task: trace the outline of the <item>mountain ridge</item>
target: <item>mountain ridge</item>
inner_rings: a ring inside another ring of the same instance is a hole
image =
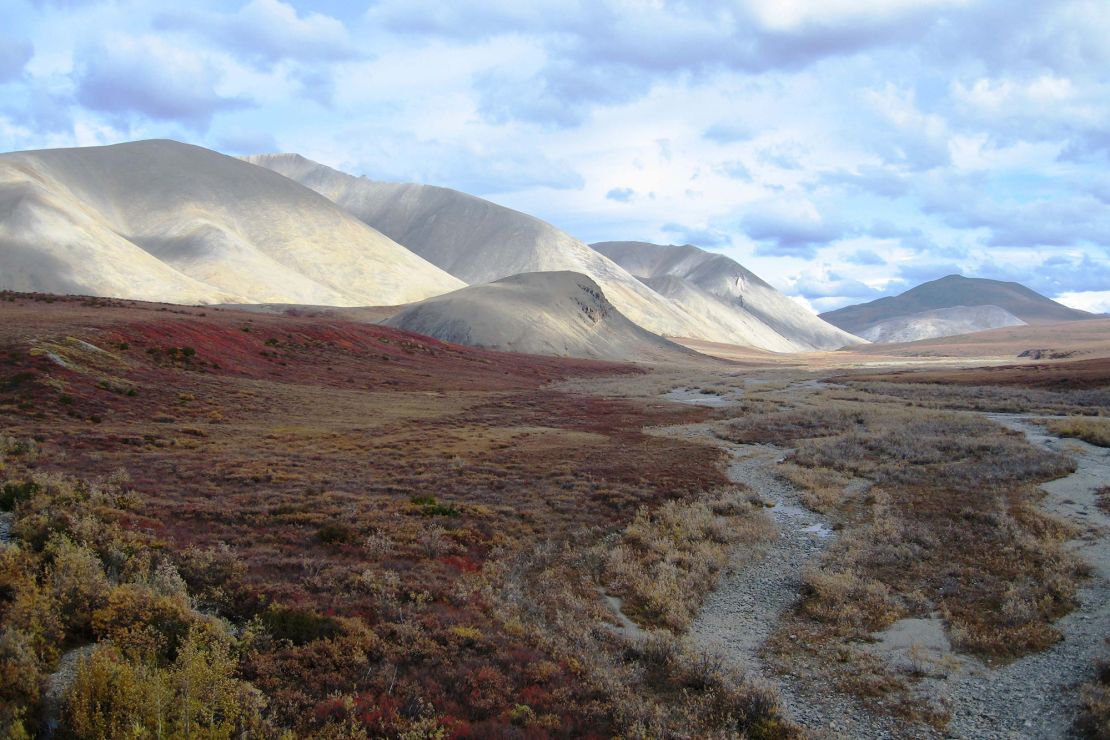
[[[488,282],[521,273],[567,271],[585,274],[598,283],[609,301],[631,320],[652,332],[666,336],[699,338],[782,352],[838,347],[859,340],[829,327],[823,332],[838,334],[838,339],[814,342],[807,332],[800,339],[792,334],[801,326],[820,323],[815,317],[809,320],[781,321],[774,315],[757,316],[754,311],[741,318],[725,307],[714,305],[714,316],[709,316],[702,310],[718,301],[699,294],[700,288],[681,290],[693,303],[674,299],[638,277],[610,257],[540,219],[461,192],[430,185],[386,183],[345,173],[294,154],[272,154],[248,156],[245,160],[272,169],[310,187],[435,264],[471,284]],[[809,312],[783,297],[777,309],[794,316]],[[774,290],[762,280],[748,273],[761,289]]]
[[[1028,324],[1043,324],[1099,318],[1097,315],[1062,305],[1019,283],[981,278],[970,278],[954,274],[918,285],[896,296],[889,296],[823,313],[821,318],[845,330],[857,335],[879,322],[926,311],[963,306],[970,307],[992,305],[1001,308]]]
[[[318,194],[276,174],[207,149],[170,140],[149,140],[108,146],[14,152],[0,156],[0,287],[45,292],[79,293],[182,303],[277,302],[354,305],[408,302],[459,287],[461,282],[348,214]]]
[[[798,351],[836,349],[846,345],[861,343],[861,339],[826,323],[806,309],[778,291],[757,275],[725,255],[712,253],[690,245],[659,245],[646,242],[614,241],[595,243],[592,247],[621,265],[638,278],[682,304],[688,304],[695,310],[746,326],[756,322],[788,342],[789,349],[766,348],[781,351]]]

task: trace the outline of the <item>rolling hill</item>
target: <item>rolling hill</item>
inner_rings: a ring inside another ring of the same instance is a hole
[[[458,288],[463,283],[384,236],[314,192],[272,172],[200,147],[157,139],[110,146],[18,152],[0,155],[0,288],[24,291],[73,293],[181,303],[274,302],[343,305],[393,304],[413,301]]]
[[[248,161],[271,169],[315,190],[426,259],[468,283],[481,284],[522,273],[560,271],[580,272],[595,281],[615,307],[632,321],[653,332],[671,337],[690,337],[784,352],[840,346],[856,339],[823,325],[801,308],[782,296],[780,301],[755,302],[766,310],[740,317],[710,301],[664,292],[669,286],[642,281],[617,262],[552,225],[528,215],[455,190],[427,185],[387,183],[350,175],[293,154],[247,156]],[[768,291],[774,290],[755,278]]]
[[[614,360],[674,361],[697,357],[695,353],[647,331],[627,318],[608,301],[597,283],[585,275],[566,271],[519,274],[486,284],[471,286],[409,306],[383,323],[388,326],[430,336],[444,341],[488,349],[534,354]]]
[[[775,351],[798,351],[832,349],[861,342],[859,338],[826,323],[727,256],[708,252],[693,246],[664,246],[641,242],[602,242],[592,246],[650,286],[688,310],[710,318],[720,325],[732,327],[735,333],[750,334],[760,339],[752,345]]]
[[[951,275],[922,284],[899,295],[881,298],[867,303],[850,306],[821,314],[822,319],[849,332],[860,336],[876,325],[889,320],[929,311],[962,307],[994,306],[1004,310],[1027,324],[1046,324],[1100,318],[1093,314],[1064,306],[1018,283]]]

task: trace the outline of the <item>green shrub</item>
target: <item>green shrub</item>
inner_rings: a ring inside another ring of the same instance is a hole
[[[344,523],[329,523],[320,527],[316,533],[316,538],[321,542],[327,544],[348,544],[357,540],[359,535],[358,531],[353,527]]]
[[[420,516],[446,516],[453,517],[458,516],[462,513],[458,508],[451,504],[440,504],[434,496],[426,495],[418,495],[410,498],[413,512]]]
[[[33,496],[41,490],[39,485],[30,479],[25,481],[9,482],[4,484],[0,491],[0,510],[7,511],[12,511],[18,503],[29,500]]]
[[[278,606],[271,606],[262,616],[262,623],[273,638],[287,640],[296,645],[303,645],[315,640],[333,638],[341,633],[341,626],[337,620],[306,609]]]

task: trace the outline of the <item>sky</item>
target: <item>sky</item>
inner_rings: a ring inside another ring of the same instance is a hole
[[[617,239],[690,244],[727,254],[818,312],[873,299],[949,274],[1017,281],[1077,308],[1110,310],[1110,0],[466,0],[147,2],[80,0],[4,0],[0,38],[0,151],[171,138],[234,154],[292,151],[342,170],[380,180],[415,181],[456,188],[538,216],[588,242]]]

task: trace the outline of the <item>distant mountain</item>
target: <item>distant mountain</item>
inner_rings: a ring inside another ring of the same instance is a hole
[[[924,283],[897,296],[887,297],[821,314],[821,319],[859,336],[877,324],[892,319],[931,310],[960,307],[993,306],[1003,309],[1027,324],[1043,324],[1099,318],[1093,314],[1064,306],[1018,283],[951,275]]]
[[[468,287],[414,304],[384,322],[388,326],[403,329],[454,343],[503,351],[612,360],[662,361],[687,360],[697,354],[642,328],[628,319],[607,300],[600,286],[586,275],[566,271],[519,274],[490,283]]]
[[[455,276],[474,285],[517,274],[533,272],[568,271],[585,274],[600,285],[606,296],[626,317],[653,332],[669,336],[696,338],[779,351],[794,351],[842,345],[857,340],[830,327],[814,331],[821,323],[788,299],[767,307],[767,314],[783,313],[783,317],[807,315],[806,320],[778,317],[767,327],[767,318],[753,311],[737,318],[728,310],[704,300],[679,300],[683,297],[666,291],[668,286],[642,281],[614,261],[552,225],[531,216],[458,191],[427,185],[386,183],[349,175],[293,154],[247,156],[247,161],[269,168],[319,192],[375,228]],[[801,328],[801,337],[790,333]]]
[[[0,155],[0,288],[28,291],[87,294],[179,303],[274,302],[344,305],[393,304],[409,302],[458,288],[462,282],[392,241],[312,191],[270,171],[209,150],[172,141],[157,140],[98,147],[19,152]]]
[[[583,243],[540,219],[452,189],[427,185],[380,182],[343,173],[294,154],[248,156],[245,160],[273,170],[317,191],[357,217],[449,273],[470,284],[479,284],[522,273],[566,270],[585,274],[602,286],[607,296],[627,317],[655,332],[678,336],[713,333],[713,327],[696,316],[690,316]]]
[[[899,343],[966,334],[996,328],[1027,325],[1023,321],[999,306],[962,306],[931,310],[894,318],[874,324],[860,334],[863,338],[876,343]]]
[[[725,255],[710,253],[693,246],[665,246],[641,242],[601,242],[592,246],[650,286],[693,313],[704,316],[735,334],[755,337],[751,345],[775,351],[799,351],[833,349],[860,342],[859,338],[828,324],[771,286],[756,275]]]

